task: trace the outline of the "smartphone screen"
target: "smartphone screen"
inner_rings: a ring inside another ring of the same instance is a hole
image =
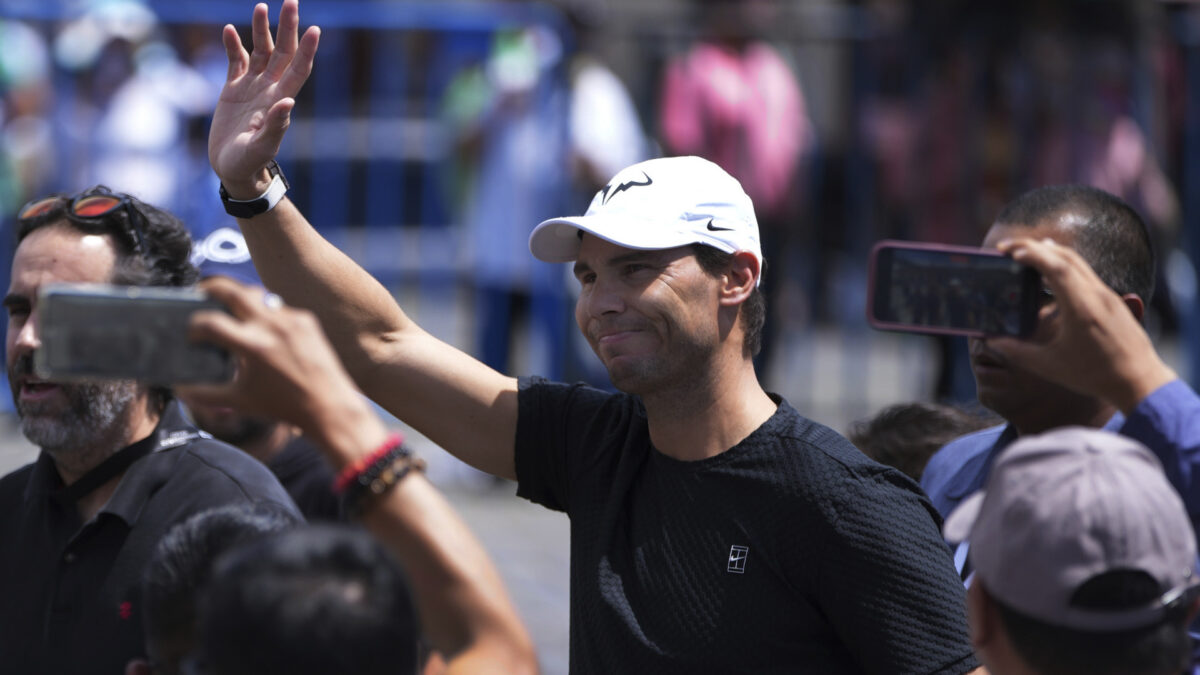
[[[34,366],[38,376],[50,380],[130,379],[158,385],[228,381],[233,377],[234,364],[230,353],[216,345],[190,342],[187,333],[191,316],[195,311],[212,309],[226,311],[222,305],[206,298],[201,291],[183,288],[131,287],[90,284],[54,284],[46,286],[39,295],[37,317],[41,345],[35,353]]]
[[[1040,277],[1035,270],[993,250],[909,242],[885,241],[876,245],[871,255],[868,300],[868,319],[873,326],[886,330],[983,336],[992,335],[1024,336],[1030,334],[1036,325],[1041,289]]]

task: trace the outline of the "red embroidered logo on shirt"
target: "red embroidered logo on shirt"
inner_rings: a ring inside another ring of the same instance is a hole
[[[130,619],[132,616],[132,604],[128,600],[120,603],[118,610],[118,614],[121,619],[126,620]]]

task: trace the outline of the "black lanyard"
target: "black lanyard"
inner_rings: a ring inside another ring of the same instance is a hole
[[[128,446],[109,457],[86,473],[79,479],[70,485],[56,490],[52,493],[54,498],[64,503],[74,503],[88,495],[124,471],[136,461],[155,451],[179,446],[200,437],[200,433],[193,431],[176,431],[161,436],[156,432],[142,440]]]

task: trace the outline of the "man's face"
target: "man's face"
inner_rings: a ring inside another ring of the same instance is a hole
[[[621,247],[585,233],[574,270],[582,288],[576,306],[576,321],[582,333],[605,366],[614,385],[623,391],[641,394],[687,381],[706,369],[706,361],[720,343],[718,320],[718,282],[701,268],[689,247],[652,251],[640,251]]]
[[[37,294],[43,285],[55,282],[87,282],[102,283],[111,281],[116,257],[109,235],[84,234],[64,225],[48,225],[32,232],[19,245],[13,259],[11,283],[4,303],[9,316],[6,342],[6,364],[11,389],[23,432],[31,442],[50,452],[67,451],[83,446],[88,440],[113,428],[138,394],[138,385],[127,381],[61,384],[40,380],[32,372],[33,355],[41,344],[36,328]]]
[[[969,342],[971,365],[975,377],[979,402],[1021,429],[1023,421],[1062,418],[1058,411],[1066,411],[1081,400],[1079,395],[1050,382],[1023,368],[1020,362],[1012,362],[990,348],[986,338],[970,338]],[[995,248],[997,243],[1007,238],[1026,237],[1040,239],[1049,238],[1064,246],[1073,247],[1076,233],[1074,216],[1068,213],[1047,220],[1030,227],[1015,225],[996,224],[990,228],[983,242],[983,248]],[[1040,327],[1030,339],[1038,340],[1041,332]]]
[[[239,447],[266,437],[280,423],[264,418],[241,414],[233,408],[208,405],[197,402],[181,392],[176,395],[187,407],[198,427],[224,442]]]

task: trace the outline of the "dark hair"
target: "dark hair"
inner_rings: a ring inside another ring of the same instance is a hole
[[[1155,255],[1147,227],[1138,212],[1121,199],[1105,191],[1087,185],[1055,185],[1035,189],[1021,195],[1007,205],[995,219],[996,224],[1033,227],[1052,217],[1069,212],[1088,219],[1074,241],[1074,247],[1106,284],[1119,294],[1133,293],[1149,304],[1155,289]]]
[[[194,646],[196,641],[196,608],[198,590],[207,583],[215,560],[223,553],[241,544],[300,524],[301,520],[289,510],[274,502],[229,505],[201,511],[173,526],[159,542],[144,572],[142,583],[144,625],[148,646],[153,643],[161,648],[151,651],[161,654],[167,646]],[[173,673],[179,665],[174,663],[162,663],[162,667]]]
[[[1107,632],[1086,632],[1062,627],[1031,618],[996,600],[999,616],[1016,652],[1037,672],[1061,675],[1174,675],[1186,671],[1190,663],[1191,641],[1187,631],[1188,606],[1168,613],[1164,620],[1148,627],[1131,630]],[[1117,610],[1145,605],[1164,592],[1148,573],[1137,570],[1114,570],[1096,576],[1084,583],[1072,596],[1071,605],[1082,608]]]
[[[762,335],[766,311],[766,301],[761,288],[756,287],[741,307],[741,318],[744,329],[744,354],[748,357],[756,356],[762,348]],[[704,244],[693,244],[691,248],[701,268],[710,275],[717,276],[728,268],[734,255]],[[759,275],[766,274],[766,263],[764,259]]]
[[[911,402],[889,406],[870,418],[857,421],[853,424],[848,436],[852,443],[875,461],[897,468],[918,482],[930,457],[945,444],[965,434],[996,424],[999,419],[989,415],[976,415],[954,406],[923,402]]]
[[[17,232],[17,244],[21,242],[32,232],[51,225],[61,224],[87,234],[109,234],[112,238],[116,252],[112,284],[138,286],[190,286],[198,280],[198,270],[190,260],[192,238],[187,228],[177,217],[166,211],[147,204],[128,194],[112,191],[101,184],[79,194],[86,195],[94,193],[110,194],[127,201],[127,208],[120,208],[96,219],[81,220],[62,214],[58,217],[39,218],[19,221]],[[149,406],[157,413],[172,396],[169,387],[151,386]],[[131,217],[140,219],[139,223],[128,222]],[[135,228],[141,231],[139,243]]]
[[[367,532],[343,526],[319,525],[289,531],[232,551],[219,560],[201,607],[201,657],[208,672],[218,675],[322,675],[343,674],[366,675],[416,672],[418,628],[409,587],[397,564]]]

